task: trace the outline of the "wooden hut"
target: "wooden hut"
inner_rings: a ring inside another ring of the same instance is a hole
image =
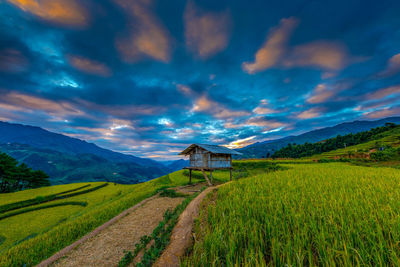
[[[190,165],[184,169],[189,169],[189,182],[191,182],[192,170],[198,170],[202,172],[209,185],[211,185],[212,177],[212,171],[220,169],[230,169],[230,180],[232,180],[232,155],[241,155],[241,153],[222,146],[215,145],[197,144],[192,144],[180,153],[179,155],[189,156]],[[205,173],[205,171],[210,171],[210,181]]]

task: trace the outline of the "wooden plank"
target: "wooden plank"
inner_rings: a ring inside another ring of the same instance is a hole
[[[204,177],[206,180],[209,186],[213,186],[212,185],[207,176],[204,170],[205,169],[201,169],[202,172]]]
[[[189,169],[189,184],[191,184],[192,173],[192,169]]]

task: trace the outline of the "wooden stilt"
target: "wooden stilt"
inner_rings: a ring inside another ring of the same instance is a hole
[[[192,174],[192,169],[189,169],[189,184],[191,184]]]
[[[232,169],[230,169],[230,181],[232,181]]]
[[[204,170],[205,169],[201,169],[202,172],[204,177],[206,180],[209,186],[213,186],[212,185],[207,176]]]

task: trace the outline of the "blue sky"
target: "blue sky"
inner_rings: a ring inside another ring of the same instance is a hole
[[[302,0],[268,1],[116,0],[7,0],[0,3],[0,120],[35,125],[56,132],[83,139],[113,150],[156,159],[171,159],[189,143],[208,143],[225,145],[234,148],[260,141],[278,138],[357,119],[371,120],[400,114],[400,1],[308,1]]]

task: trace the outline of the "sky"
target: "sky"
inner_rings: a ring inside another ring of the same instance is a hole
[[[112,150],[159,160],[177,159],[176,154],[192,143],[218,144],[237,149],[255,142],[265,141],[354,120],[371,120],[400,115],[400,1],[338,0],[333,1],[307,0],[217,0],[0,0],[0,120],[37,126],[55,132],[82,139]]]

